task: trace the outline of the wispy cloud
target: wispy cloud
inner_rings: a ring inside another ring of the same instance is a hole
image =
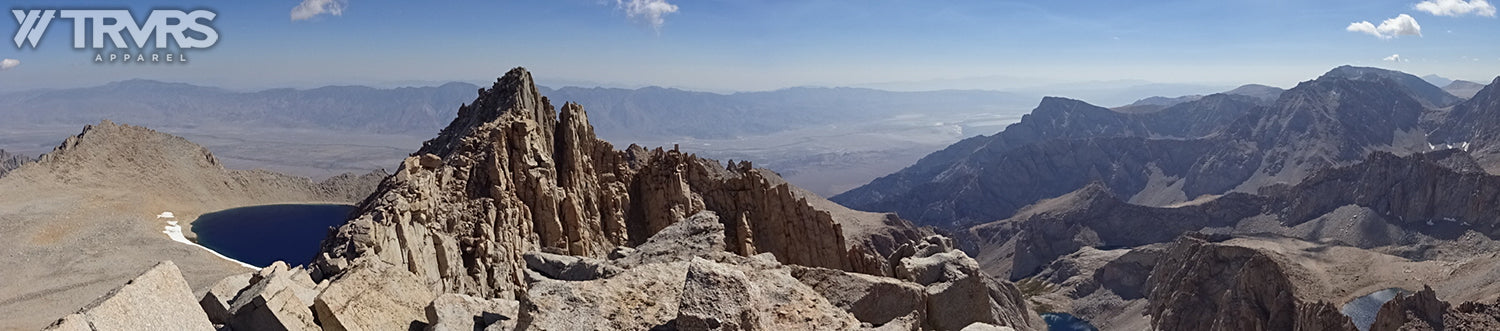
[[[1412,17],[1406,14],[1401,14],[1398,16],[1384,21],[1377,26],[1367,21],[1356,22],[1349,24],[1346,28],[1347,31],[1364,33],[1372,35],[1382,39],[1388,39],[1403,36],[1421,36],[1421,28],[1417,21]]]
[[[8,70],[20,65],[20,61],[15,59],[5,58],[7,59],[0,60],[0,70]]]
[[[342,12],[347,6],[347,0],[304,0],[299,5],[293,8],[290,15],[292,21],[296,21],[307,20],[323,14],[327,14],[335,16],[341,16]]]
[[[1462,16],[1472,13],[1480,16],[1495,17],[1497,8],[1485,0],[1428,0],[1419,3],[1414,6],[1415,9],[1435,15],[1440,16]]]
[[[1384,58],[1381,60],[1388,62],[1409,62],[1409,59],[1404,58],[1402,57],[1398,54],[1394,54],[1392,55]]]
[[[624,10],[628,17],[642,21],[659,30],[665,22],[664,17],[669,14],[676,13],[679,7],[664,0],[614,0],[617,7]]]

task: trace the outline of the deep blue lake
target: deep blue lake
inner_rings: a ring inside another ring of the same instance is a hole
[[[1370,329],[1381,306],[1392,299],[1399,294],[1406,294],[1410,292],[1400,288],[1387,288],[1355,299],[1344,305],[1340,311],[1351,319],[1359,330],[1366,331]]]
[[[1048,331],[1095,331],[1099,330],[1085,320],[1066,313],[1042,313],[1041,315],[1044,319],[1048,327]]]
[[[328,227],[336,227],[343,224],[355,207],[348,205],[318,205],[288,204],[254,206],[230,209],[201,215],[192,225],[192,231],[196,233],[199,244],[226,256],[252,265],[264,267],[278,260],[284,261],[290,266],[309,263],[319,250],[319,245],[328,232]]]

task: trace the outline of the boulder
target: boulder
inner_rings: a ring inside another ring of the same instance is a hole
[[[232,316],[229,310],[232,301],[242,289],[249,287],[252,273],[243,273],[224,278],[217,282],[200,298],[199,303],[209,318],[211,322],[217,325],[223,325],[228,324]]]
[[[493,328],[503,330],[512,330],[516,328],[519,306],[519,301],[503,299],[483,299],[465,295],[448,293],[439,296],[426,307],[426,317],[431,324],[427,327],[426,331],[468,331]]]
[[[687,268],[687,262],[675,262],[644,265],[631,268],[611,278],[586,281],[563,281],[544,279],[531,283],[525,295],[519,297],[521,302],[520,321],[525,321],[531,330],[644,330],[666,325],[676,318],[678,305]]]
[[[758,315],[754,311],[755,299],[759,296],[758,289],[751,284],[744,272],[696,257],[689,265],[678,308],[676,327],[680,330],[688,331],[705,330],[764,330]]]
[[[926,327],[943,330],[956,330],[977,322],[1007,326],[1024,330],[1038,330],[1044,328],[1042,320],[1028,308],[1019,289],[1009,282],[996,281],[979,270],[978,262],[959,250],[938,251],[930,247],[953,247],[940,241],[927,241],[910,249],[898,250],[898,254],[912,254],[908,257],[901,258],[894,264],[894,273],[899,278],[924,286],[926,310]]]
[[[290,287],[283,287],[274,293],[259,293],[244,300],[244,304],[234,311],[234,315],[230,322],[230,328],[240,330],[286,330],[290,331],[307,330],[321,330],[315,323],[313,313],[306,302],[298,297],[296,290]]]
[[[303,268],[288,268],[284,262],[278,261],[249,276],[250,285],[237,293],[228,308],[228,325],[235,329],[248,330],[317,330],[313,315],[309,308],[317,294],[316,286]]]
[[[926,308],[924,303],[926,294],[924,288],[916,284],[895,279],[821,268],[791,267],[791,275],[811,287],[834,305],[854,315],[859,321],[878,326],[884,325],[903,316],[916,315],[918,320],[925,318]]]
[[[705,211],[680,220],[664,228],[615,262],[620,265],[627,267],[644,264],[683,261],[687,261],[696,256],[706,256],[725,250],[725,227],[714,212]]]
[[[208,317],[195,301],[195,296],[175,264],[170,261],[164,261],[76,313],[65,317],[50,326],[46,330],[215,330]]]
[[[530,252],[523,255],[528,267],[532,270],[536,271],[547,277],[558,280],[577,281],[590,280],[609,277],[619,273],[621,269],[609,264],[605,261],[593,258],[545,253],[541,252]]]
[[[332,280],[325,290],[315,298],[313,307],[324,330],[406,330],[416,327],[424,327],[428,322],[425,309],[435,297],[419,279],[409,271],[375,260],[360,260],[351,268]]]

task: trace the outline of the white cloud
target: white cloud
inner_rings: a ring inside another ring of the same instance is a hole
[[[1496,13],[1496,7],[1492,5],[1485,0],[1427,0],[1415,5],[1414,8],[1418,10],[1439,16],[1460,16],[1472,13],[1480,16],[1495,17]]]
[[[666,1],[667,0],[615,0],[617,7],[623,9],[629,18],[642,20],[654,28],[659,29],[665,22],[664,17],[668,14],[676,13],[679,7]]]
[[[1406,14],[1401,14],[1398,16],[1384,21],[1378,26],[1366,21],[1352,23],[1346,27],[1347,31],[1369,34],[1384,39],[1388,39],[1403,36],[1421,36],[1421,28],[1417,21],[1412,17]]]
[[[1382,59],[1383,61],[1392,62],[1409,62],[1409,59],[1401,57],[1399,54],[1393,54],[1393,55],[1386,57]]]
[[[11,69],[21,64],[19,60],[6,58],[7,59],[0,60],[0,70],[6,70]]]
[[[342,12],[347,6],[347,0],[305,0],[291,10],[291,21],[307,20],[323,14],[328,14],[336,16],[341,16]]]

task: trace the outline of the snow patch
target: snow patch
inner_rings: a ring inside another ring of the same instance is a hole
[[[200,248],[228,261],[236,263],[253,270],[260,270],[261,268],[225,256],[213,250],[200,245],[187,239],[183,233],[182,228],[175,219],[174,213],[168,212],[164,212],[156,216],[158,220],[165,220],[167,224],[164,228],[163,233],[167,235],[171,240]]]
[[[1435,145],[1428,143],[1429,150],[1438,150],[1459,149],[1467,152],[1469,150],[1470,144],[1469,142],[1462,142],[1458,143],[1447,143],[1443,144]]]

